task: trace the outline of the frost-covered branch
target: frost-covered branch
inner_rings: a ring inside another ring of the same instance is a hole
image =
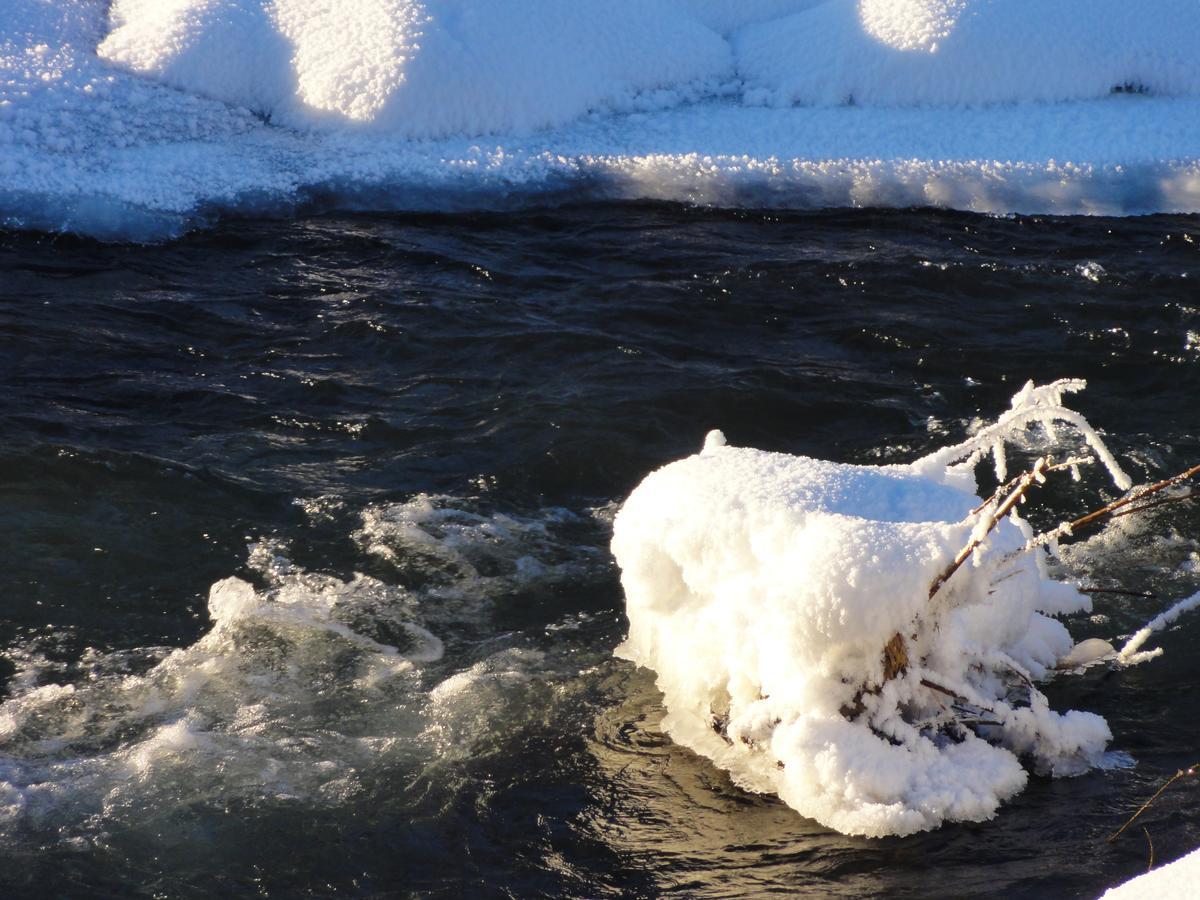
[[[971,468],[989,453],[993,454],[998,481],[1005,481],[1007,476],[1005,444],[1031,424],[1041,424],[1051,442],[1057,440],[1056,421],[1073,426],[1104,465],[1118,487],[1127,491],[1133,484],[1096,431],[1081,414],[1065,406],[1062,401],[1063,394],[1077,392],[1087,387],[1083,379],[1063,379],[1047,385],[1037,386],[1030,380],[1012,399],[1010,409],[999,417],[997,421],[959,444],[940,449],[913,464],[916,469],[933,472],[955,468]]]
[[[1141,648],[1152,634],[1165,628],[1174,622],[1181,615],[1200,606],[1200,591],[1178,602],[1155,618],[1132,636],[1118,654],[1118,662],[1128,666],[1135,665],[1160,656],[1164,651],[1160,648],[1150,651],[1139,652]]]

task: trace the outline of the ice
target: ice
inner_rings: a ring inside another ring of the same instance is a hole
[[[566,4],[549,0],[371,0],[333,5],[309,0],[119,0],[110,11],[101,0],[9,0],[0,19],[0,226],[78,232],[113,241],[166,238],[230,213],[280,214],[309,205],[379,210],[508,208],[560,199],[661,199],[722,206],[937,206],[991,213],[1123,214],[1200,211],[1200,63],[1190,51],[1196,31],[1196,4],[1170,0],[1148,15],[1124,2],[897,2],[837,0],[608,0]]]
[[[1200,607],[1200,591],[1178,602],[1156,617],[1134,635],[1129,640],[1121,649],[1118,655],[1119,661],[1127,665],[1134,665],[1155,658],[1163,653],[1161,647],[1151,651],[1142,651],[1141,648],[1153,634],[1166,628],[1172,624],[1183,614]]]
[[[801,813],[845,833],[875,836],[908,834],[950,821],[986,820],[1027,782],[1021,759],[1049,775],[1074,775],[1100,763],[1111,732],[1102,718],[1083,711],[1054,712],[1034,684],[1064,659],[1069,667],[1096,658],[1095,645],[1078,649],[1057,616],[1091,609],[1089,597],[1049,577],[1030,527],[1016,514],[997,519],[998,500],[981,503],[972,472],[988,451],[1002,461],[1001,442],[1060,445],[1068,436],[1105,462],[1115,483],[1128,488],[1128,479],[1090,424],[1062,404],[1063,394],[1082,388],[1080,381],[1063,381],[1040,387],[1026,384],[1000,419],[963,442],[908,465],[856,466],[729,446],[719,434],[710,435],[700,453],[653,472],[634,490],[615,520],[612,548],[621,569],[631,630],[617,654],[654,671],[668,712],[663,726],[676,741],[711,759],[747,790],[776,794]]]

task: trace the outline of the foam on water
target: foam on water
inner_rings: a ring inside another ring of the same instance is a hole
[[[310,204],[379,209],[505,208],[569,195],[581,199],[658,199],[733,206],[941,206],[985,212],[1133,213],[1200,210],[1200,65],[1189,47],[1197,26],[1195,4],[1173,0],[1146,17],[1122,1],[994,4],[977,0],[767,0],[746,4],[693,0],[563,4],[540,0],[393,0],[332,7],[308,1],[122,2],[14,0],[0,24],[0,222],[8,227],[79,231],[109,240],[168,237],[229,212],[273,214]]]
[[[561,531],[592,529],[591,518],[552,508],[545,516],[521,517],[475,513],[460,501],[420,496],[406,503],[367,508],[357,540],[395,565],[388,582],[361,573],[343,579],[294,565],[278,541],[259,541],[249,548],[246,578],[230,577],[213,584],[208,597],[209,631],[190,647],[146,649],[136,672],[130,672],[128,653],[90,651],[84,677],[66,680],[35,653],[12,653],[21,668],[7,686],[10,696],[0,706],[0,838],[10,842],[53,828],[88,838],[119,824],[132,825],[151,808],[161,817],[214,797],[339,806],[354,800],[372,773],[397,769],[411,773],[486,753],[504,733],[520,727],[531,698],[543,695],[563,672],[576,673],[583,657],[558,659],[556,647],[532,648],[520,634],[498,634],[486,624],[499,597],[531,591],[570,572],[576,578],[606,567],[591,547],[573,543]]]

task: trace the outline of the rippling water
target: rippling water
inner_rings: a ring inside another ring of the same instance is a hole
[[[993,821],[889,841],[840,837],[770,799],[742,794],[717,769],[665,739],[653,676],[610,657],[626,626],[607,539],[614,508],[649,469],[698,449],[708,428],[722,427],[732,442],[856,462],[907,461],[1001,411],[1026,378],[1088,377],[1080,403],[1139,481],[1164,476],[1200,459],[1200,218],[1001,219],[933,212],[758,214],[615,205],[491,216],[349,217],[234,223],[159,247],[106,246],[62,238],[0,234],[0,891],[4,896],[405,895],[741,896],[772,892],[818,895],[1088,897],[1146,867],[1146,837],[1132,832],[1112,847],[1102,839],[1200,747],[1195,651],[1200,622],[1186,620],[1161,639],[1168,655],[1139,669],[1060,678],[1047,687],[1053,704],[1101,712],[1137,766],[1057,781],[1037,779]],[[1067,573],[1102,586],[1155,590],[1156,600],[1098,594],[1096,618],[1072,622],[1077,637],[1127,634],[1176,597],[1200,588],[1200,513],[1173,505],[1073,547]],[[1159,861],[1200,846],[1193,787],[1175,788],[1145,818]],[[1045,522],[1095,506],[1100,481],[1088,491],[1047,490]]]

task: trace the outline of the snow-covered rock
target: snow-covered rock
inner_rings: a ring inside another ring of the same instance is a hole
[[[1077,774],[1098,762],[1111,735],[1103,719],[1088,712],[1055,713],[1033,683],[1072,651],[1073,641],[1056,615],[1090,609],[1089,598],[1049,577],[1028,525],[1014,515],[995,522],[998,507],[974,495],[973,464],[1005,437],[1061,419],[1076,427],[1122,487],[1129,482],[1085,421],[1061,405],[1061,395],[1081,383],[1064,381],[1040,389],[1027,385],[998,423],[968,441],[907,466],[853,466],[729,446],[714,432],[702,452],[654,471],[636,488],[615,519],[612,548],[622,573],[631,631],[617,654],[654,670],[668,710],[663,726],[675,740],[712,759],[747,790],[776,794],[801,813],[845,833],[879,836],[930,829],[948,821],[986,820],[1027,782],[1021,759],[1050,774]],[[965,564],[931,594],[961,549],[977,545]]]

